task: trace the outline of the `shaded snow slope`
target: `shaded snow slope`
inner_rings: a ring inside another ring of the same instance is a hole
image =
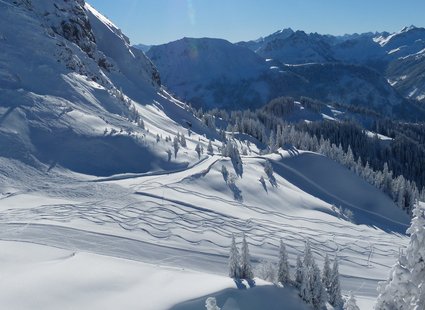
[[[158,72],[144,54],[130,47],[128,40],[114,25],[82,1],[60,1],[48,2],[35,0],[28,2],[0,1],[0,24],[2,33],[0,63],[0,141],[3,146],[0,151],[1,156],[18,159],[34,166],[44,166],[44,170],[51,170],[57,165],[79,172],[99,175],[156,170],[176,169],[187,166],[189,160],[197,155],[181,156],[177,161],[168,162],[165,150],[172,148],[171,143],[156,143],[156,133],[163,137],[174,136],[179,131],[187,131],[182,125],[192,124],[192,130],[211,137],[216,137],[187,111],[184,104],[177,101],[160,88]],[[145,129],[137,126],[138,118],[145,122]]]

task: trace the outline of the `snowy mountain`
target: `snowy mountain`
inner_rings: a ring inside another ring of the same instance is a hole
[[[223,40],[211,39],[191,39],[185,38],[168,44],[152,47],[147,54],[155,64],[160,72],[164,85],[178,97],[198,107],[220,107],[233,109],[253,107],[260,107],[274,98],[281,96],[306,96],[328,102],[336,102],[364,106],[375,109],[380,112],[391,115],[393,110],[404,105],[405,101],[388,83],[386,79],[373,70],[362,66],[338,63],[327,63],[296,65],[286,65],[279,61],[270,59],[263,59],[257,54],[239,45],[235,45]],[[300,45],[307,42],[303,40],[309,37],[304,33],[297,32],[289,37],[302,38]],[[279,37],[287,37],[289,30],[273,35]],[[301,52],[296,55],[303,57]],[[264,42],[271,39],[267,37]]]
[[[159,69],[164,83],[168,89],[181,98],[197,106],[217,107],[246,106],[254,106],[264,101],[267,94],[262,81],[257,81],[258,77],[269,70],[266,61],[248,49],[234,45],[227,41],[219,39],[211,39],[207,38],[201,39],[183,38],[183,39],[159,46],[154,46],[146,53]]]
[[[276,262],[281,240],[286,244],[291,278],[294,278],[296,256],[303,254],[307,240],[318,266],[322,268],[325,255],[339,260],[342,295],[354,290],[361,309],[373,309],[378,281],[385,279],[400,250],[409,243],[404,233],[410,218],[386,194],[337,162],[317,153],[304,151],[291,147],[265,155],[263,144],[253,137],[237,132],[218,133],[213,123],[224,120],[203,115],[203,120],[193,115],[187,105],[171,96],[160,81],[174,81],[166,74],[162,77],[144,53],[132,47],[127,37],[110,21],[82,0],[0,0],[0,180],[0,307],[8,309],[203,309],[207,297],[214,296],[222,309],[281,309],[282,305],[292,309],[310,309],[295,287],[272,284],[274,280],[264,275],[265,261]],[[177,43],[175,49],[166,49],[167,56],[181,57],[180,69],[186,74],[198,74],[202,82],[218,79],[239,83],[245,76],[263,92],[265,81],[273,76],[283,78],[275,81],[303,81],[305,90],[314,78],[309,76],[317,67],[272,65],[248,49],[220,40],[199,40],[184,39]],[[228,278],[228,258],[232,235],[239,246],[244,235],[249,246],[255,278],[249,280]],[[344,75],[359,71],[359,83],[349,87],[365,87],[360,77],[366,73],[357,68],[340,72],[326,65],[327,75],[313,74],[328,86],[335,74]],[[190,83],[177,75],[177,67],[170,71],[180,83]],[[221,155],[230,145],[233,157]]]

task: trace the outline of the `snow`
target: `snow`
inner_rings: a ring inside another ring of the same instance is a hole
[[[302,252],[305,240],[309,240],[316,260],[321,267],[325,253],[339,258],[343,294],[353,290],[362,309],[372,309],[378,281],[385,279],[401,248],[409,241],[404,234],[409,219],[388,197],[343,167],[318,154],[291,149],[260,156],[261,145],[251,137],[235,132],[239,147],[252,143],[247,155],[243,157],[243,173],[231,187],[224,180],[221,171],[223,165],[233,174],[232,162],[218,154],[219,137],[189,112],[184,103],[174,98],[154,80],[155,69],[143,53],[135,51],[118,28],[87,4],[84,11],[93,27],[93,59],[76,44],[57,34],[47,35],[51,20],[73,12],[57,10],[42,1],[35,1],[41,13],[47,8],[56,12],[42,22],[39,15],[0,1],[0,27],[7,40],[1,42],[0,62],[6,73],[0,75],[0,140],[4,146],[0,150],[0,296],[2,308],[13,309],[180,309],[202,309],[208,296],[215,296],[222,309],[267,309],[280,309],[284,304],[295,309],[305,309],[294,289],[275,286],[256,279],[257,287],[241,289],[226,275],[230,241],[233,233],[238,241],[245,232],[254,267],[262,260],[277,261],[280,239],[285,241],[292,275],[296,256]],[[178,133],[185,134],[188,147],[181,147],[177,157],[168,162],[165,151],[172,147],[164,138]],[[146,129],[142,129],[130,120],[125,102],[129,102],[143,119]],[[198,142],[206,149],[211,138],[215,154],[198,156],[194,150]],[[253,67],[243,69],[257,72],[270,66],[252,56]],[[272,163],[275,181],[271,181],[264,171],[266,160]],[[345,219],[333,205],[353,211],[352,220]],[[197,52],[206,52],[212,45],[206,40]],[[110,66],[100,68],[98,61],[103,58]],[[220,73],[220,68],[212,68],[210,78]],[[122,88],[124,101],[114,94]],[[72,70],[68,66],[76,63],[80,65]],[[188,39],[179,43],[185,48]],[[193,134],[187,134],[189,123]],[[217,41],[228,48],[229,43]],[[263,175],[265,184],[258,182]],[[157,134],[162,138],[156,143]]]
[[[386,141],[390,141],[394,140],[393,138],[380,134],[366,130],[365,132],[368,137],[373,138],[377,137],[379,140]]]

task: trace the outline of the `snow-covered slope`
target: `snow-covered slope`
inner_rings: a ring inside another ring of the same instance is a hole
[[[0,179],[0,274],[0,307],[11,309],[53,309],[66,308],[91,309],[202,309],[206,296],[215,296],[222,309],[281,309],[283,304],[294,309],[306,309],[293,289],[278,287],[257,279],[253,288],[246,283],[235,283],[227,277],[227,261],[231,236],[247,236],[254,266],[264,259],[276,261],[278,243],[283,239],[287,245],[293,272],[296,255],[302,253],[305,241],[310,239],[316,260],[321,266],[325,252],[340,259],[343,293],[354,290],[362,309],[371,309],[376,293],[377,282],[385,277],[399,250],[407,241],[403,234],[408,222],[407,216],[395,206],[388,197],[341,166],[318,154],[289,149],[265,157],[254,144],[234,140],[239,147],[249,147],[248,155],[242,157],[242,173],[237,178],[231,160],[219,155],[220,139],[189,112],[185,104],[173,98],[161,87],[157,71],[143,53],[135,51],[118,28],[82,0],[20,0],[0,0]],[[164,138],[176,136],[178,132],[186,134],[187,146],[180,145],[177,156],[168,159],[167,151],[173,149],[172,141]],[[213,154],[197,154],[194,147],[198,144],[206,148],[210,138],[213,145]],[[258,59],[255,55],[250,68],[238,67],[234,75],[255,70]],[[270,161],[275,171],[270,181],[264,172],[265,161]],[[226,182],[221,171],[224,164],[234,182]],[[260,58],[257,67],[261,70],[263,63]],[[266,181],[263,185],[259,180],[262,175]]]
[[[160,88],[159,74],[150,61],[143,53],[130,47],[128,40],[114,25],[82,1],[56,1],[50,2],[34,0],[30,2],[24,1],[17,4],[13,1],[1,1],[0,24],[2,33],[0,63],[0,104],[1,118],[0,141],[3,146],[0,151],[2,156],[17,159],[34,166],[45,165],[45,171],[57,165],[80,172],[102,175],[127,172],[143,172],[154,169],[167,169],[188,165],[185,158],[173,163],[168,162],[165,152],[172,145],[158,144],[153,149],[152,144],[158,134],[164,137],[183,130],[180,124],[192,124],[193,130],[211,134],[185,109],[185,105],[175,100]],[[137,125],[143,120],[146,130]]]

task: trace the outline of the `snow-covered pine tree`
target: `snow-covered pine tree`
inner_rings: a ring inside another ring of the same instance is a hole
[[[303,260],[303,266],[306,267],[312,267],[314,262],[313,254],[312,253],[310,243],[308,240],[305,243],[304,255]]]
[[[407,263],[406,257],[402,254],[400,254],[398,261],[391,269],[389,279],[385,282],[380,282],[378,288],[379,295],[375,307],[376,310],[389,310],[387,309],[408,310],[412,309],[411,302],[413,298],[414,292],[417,289],[411,280],[411,275],[409,269],[406,267]]]
[[[169,149],[166,150],[168,161],[169,163],[171,161],[172,151]]]
[[[297,255],[296,265],[295,280],[295,286],[298,288],[302,287],[301,286],[303,274],[303,266],[302,262],[301,255]]]
[[[376,306],[376,310],[397,309],[415,309],[413,310],[422,309],[425,304],[425,210],[423,204],[417,204],[412,212],[414,217],[407,232],[410,236],[410,241],[406,251],[406,255],[400,255],[399,259],[395,266],[391,270],[389,280],[380,284],[378,290],[379,294]]]
[[[320,269],[319,268],[316,263],[313,263],[312,270],[312,278],[310,279],[312,292],[312,302],[314,309],[320,310],[325,309],[327,298],[327,294],[322,282]]]
[[[349,295],[345,301],[343,309],[346,310],[360,310],[360,309],[357,305],[356,300],[354,296],[350,290]]]
[[[198,159],[200,159],[201,153],[201,147],[199,143],[198,143],[195,148],[195,152],[196,151],[198,155]]]
[[[331,273],[329,257],[328,258],[328,254],[326,254],[324,262],[322,277],[322,281],[323,285],[327,292],[329,292],[330,288]]]
[[[220,310],[220,309],[217,305],[216,298],[214,297],[208,297],[206,300],[205,305],[206,309],[209,310]]]
[[[254,277],[251,264],[250,261],[250,257],[248,244],[246,240],[245,234],[243,234],[243,237],[241,251],[241,262],[240,264],[241,268],[241,272],[240,277],[244,279],[251,279]]]
[[[174,137],[173,141],[173,145],[175,158],[177,157],[177,155],[179,148],[179,139],[178,137]]]
[[[207,147],[207,153],[211,155],[213,155],[213,148],[211,140],[210,139]]]
[[[300,289],[300,295],[303,300],[311,305],[313,298],[312,293],[311,280],[313,277],[313,268],[314,260],[311,249],[308,239],[305,243],[304,256],[302,266],[302,273]]]
[[[240,278],[240,258],[238,248],[237,249],[235,238],[233,234],[231,244],[229,256],[229,275],[231,278],[238,279]]]
[[[286,248],[282,240],[280,242],[279,258],[278,271],[278,282],[279,282],[283,285],[289,284],[290,280],[289,271],[288,256],[286,250]]]
[[[185,138],[184,134],[181,134],[180,139],[180,143],[182,147],[187,147],[186,139]]]
[[[328,292],[329,296],[329,303],[337,309],[341,309],[343,305],[343,300],[342,300],[340,284],[339,277],[339,269],[337,257],[336,256],[334,261],[331,275],[330,288]]]

